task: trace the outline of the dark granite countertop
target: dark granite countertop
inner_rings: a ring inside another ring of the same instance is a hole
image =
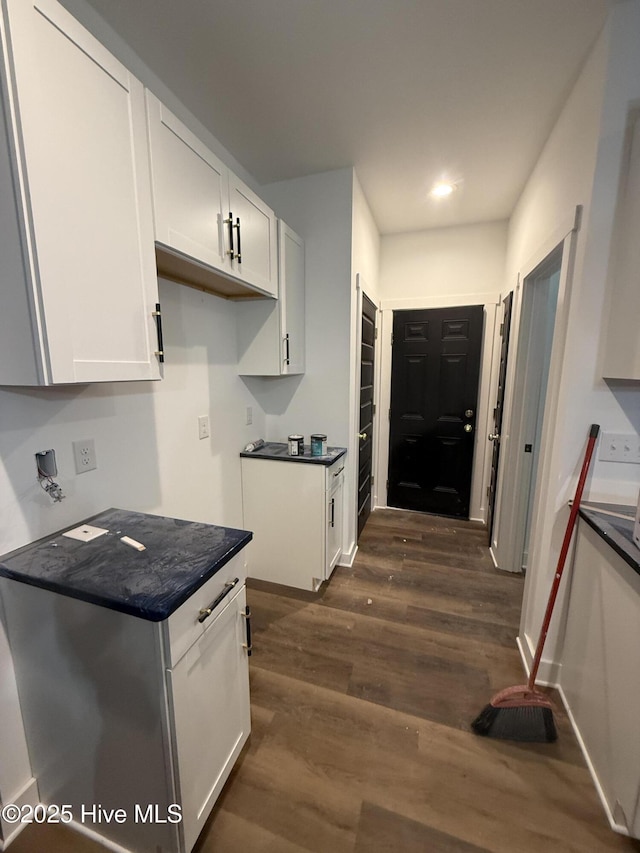
[[[62,536],[63,530],[0,557],[0,575],[151,621],[164,620],[251,540],[252,532],[117,509],[110,509],[64,529],[70,530],[83,524],[109,529],[108,533],[86,543]],[[146,550],[138,551],[119,540],[125,535],[145,545]]]
[[[347,452],[346,448],[340,447],[327,447],[327,455],[319,456],[311,456],[310,445],[304,445],[304,454],[301,456],[290,456],[288,453],[288,443],[268,442],[256,451],[250,452],[241,452],[240,456],[246,458],[256,458],[315,464],[329,466]]]
[[[580,515],[590,527],[600,535],[636,572],[640,573],[640,550],[633,540],[633,531],[636,508],[632,506],[600,503],[586,503],[582,502],[580,510]],[[606,513],[616,513],[626,518],[620,518]]]

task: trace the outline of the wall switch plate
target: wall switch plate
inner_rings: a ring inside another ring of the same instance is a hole
[[[80,474],[97,468],[97,463],[94,440],[92,439],[83,439],[85,440],[75,441],[72,444],[75,463],[76,473]]]
[[[252,407],[247,405],[246,410],[246,425],[251,425],[252,423]]]
[[[210,425],[209,416],[203,415],[198,417],[198,434],[200,440],[208,438],[210,435]]]
[[[598,458],[603,461],[633,463],[640,464],[640,436],[633,434],[603,433],[601,437]]]

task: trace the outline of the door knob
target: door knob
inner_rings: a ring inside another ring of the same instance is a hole
[[[363,433],[359,433],[359,439],[363,441],[365,441],[367,438],[367,433],[365,432]]]
[[[474,410],[471,409],[467,409],[465,412],[465,417],[469,418],[473,417],[474,413]]]
[[[471,433],[473,430],[473,426],[470,424],[465,424],[463,428],[466,433]]]
[[[493,441],[499,441],[500,437],[501,436],[497,433],[493,433],[495,434],[489,434],[488,436],[488,440]]]

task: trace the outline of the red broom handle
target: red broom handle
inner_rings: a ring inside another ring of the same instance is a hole
[[[573,531],[580,507],[580,503],[594,448],[600,429],[599,425],[593,424],[591,426],[585,455],[573,502],[571,506],[569,518],[556,568],[555,575],[550,594],[527,685],[527,690],[533,690],[535,683],[545,643],[568,552]]]

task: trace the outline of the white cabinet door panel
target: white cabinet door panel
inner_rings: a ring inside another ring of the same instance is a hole
[[[247,653],[243,646],[246,636],[245,616],[246,597],[244,587],[229,603],[169,674],[173,709],[179,784],[182,806],[185,849],[191,850],[250,732],[249,687]]]
[[[236,176],[229,172],[229,209],[234,221],[240,219],[241,262],[233,261],[234,270],[243,280],[270,295],[278,297],[276,217],[272,210]],[[237,240],[238,229],[234,228],[234,240]],[[237,241],[235,247],[237,251]]]
[[[47,346],[50,383],[158,378],[159,374],[153,312],[157,297],[147,153],[143,86],[54,0],[9,0],[8,8],[17,101],[13,103],[19,163],[22,200],[31,221],[26,230],[28,262],[38,298],[42,337]]]
[[[229,264],[226,254],[223,226],[228,180],[228,170],[198,138],[190,131],[151,93],[146,92],[149,129],[156,241],[211,266],[229,272]]]

